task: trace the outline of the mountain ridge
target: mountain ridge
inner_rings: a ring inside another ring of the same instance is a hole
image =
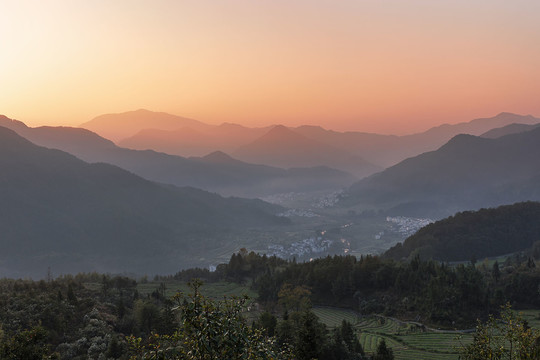
[[[509,135],[496,139],[488,139],[470,135],[458,135],[437,150],[419,155],[405,160],[381,172],[359,181],[350,187],[349,193],[351,198],[344,202],[351,204],[361,202],[389,210],[393,207],[423,202],[426,208],[413,215],[432,217],[447,216],[458,211],[528,200],[540,200],[540,165],[537,160],[540,156],[540,128],[523,133]]]
[[[398,136],[355,131],[340,132],[326,129],[320,126],[306,125],[288,128],[299,134],[359,157],[380,167],[386,167],[394,165],[407,158],[425,152],[435,150],[459,133],[468,133],[474,135],[480,135],[493,128],[504,126],[511,123],[520,122],[529,124],[540,123],[540,119],[536,118],[531,115],[519,115],[506,112],[502,112],[490,118],[480,118],[454,124],[442,124],[418,133]],[[192,144],[184,148],[180,140],[187,137],[178,136],[178,141],[174,142],[174,136],[169,134],[167,148],[155,141],[152,143],[142,135],[132,135],[122,140],[122,146],[140,150],[150,148],[155,150],[183,156],[202,156],[213,151],[218,150],[233,154],[240,146],[244,146],[262,136],[272,128],[272,126],[261,128],[249,128],[241,125],[230,123],[224,123],[220,125],[201,125],[187,126],[203,134],[192,140],[198,144],[198,149]],[[156,129],[157,125],[149,121],[145,126],[139,129]],[[167,131],[176,131],[184,125],[172,130],[161,129]],[[229,137],[232,141],[225,141]]]
[[[193,186],[227,195],[254,197],[304,190],[314,191],[343,188],[348,186],[356,180],[352,175],[333,169],[318,172],[318,177],[309,176],[313,171],[307,168],[292,172],[279,168],[242,162],[236,159],[225,162],[218,162],[196,157],[188,158],[161,153],[151,150],[131,150],[118,147],[113,143],[86,129],[62,127],[47,127],[29,128],[21,122],[14,123],[10,120],[0,119],[0,125],[8,126],[24,137],[39,145],[69,152],[87,162],[106,162],[123,168],[153,181],[181,186]]]
[[[426,226],[410,237],[385,252],[383,256],[397,260],[410,258],[418,256],[422,259],[433,259],[441,261],[469,261],[473,257],[478,259],[503,255],[526,250],[539,241],[537,235],[540,231],[540,202],[524,202],[474,211],[461,212]]]
[[[370,163],[358,156],[349,153],[343,150],[307,137],[292,130],[282,125],[277,125],[268,132],[254,141],[238,148],[232,155],[241,160],[286,168],[305,166],[319,166],[323,165],[336,168],[343,171],[350,172],[360,177],[366,176],[380,170],[380,167]]]
[[[163,112],[156,112],[144,109],[140,109],[133,111],[129,111],[121,113],[113,113],[100,115],[86,122],[82,123],[79,127],[88,129],[101,135],[106,138],[115,142],[128,137],[143,129],[153,128],[153,126],[148,126],[149,122],[157,126],[162,129],[171,130],[176,130],[183,127],[204,127],[209,125],[197,120],[170,114]],[[110,123],[114,123],[112,129]]]
[[[184,264],[190,267],[194,261],[190,257],[196,248],[199,254],[227,241],[231,235],[252,227],[265,227],[286,224],[288,220],[275,216],[282,208],[261,201],[221,197],[201,190],[164,186],[144,179],[118,167],[103,163],[89,164],[63,151],[37,146],[11,130],[0,126],[0,184],[0,199],[3,205],[0,210],[0,229],[3,235],[0,241],[3,251],[0,257],[0,267],[15,272],[34,274],[51,266],[59,273],[102,270],[144,272],[150,271],[175,272]]]

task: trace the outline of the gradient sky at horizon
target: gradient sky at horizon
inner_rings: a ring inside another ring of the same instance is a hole
[[[0,113],[32,125],[78,125],[100,114],[121,112],[143,108],[197,119],[209,123],[233,122],[253,126],[281,123],[287,125],[314,124],[337,130],[353,130],[400,134],[415,132],[443,123],[453,123],[491,116],[503,111],[540,116],[540,2],[535,0],[457,0],[451,1],[419,0],[354,1],[350,0],[230,0],[226,1],[126,0],[1,0],[0,5]]]

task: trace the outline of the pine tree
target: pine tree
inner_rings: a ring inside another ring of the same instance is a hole
[[[394,358],[393,352],[392,349],[388,348],[384,339],[382,339],[379,343],[376,354],[373,358],[375,360],[393,360]]]

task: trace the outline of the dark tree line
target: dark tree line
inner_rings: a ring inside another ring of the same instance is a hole
[[[392,261],[375,256],[368,256],[357,259],[352,256],[334,256],[303,263],[290,263],[284,267],[272,269],[257,277],[253,286],[258,292],[260,301],[267,304],[277,304],[279,292],[285,284],[308,287],[311,292],[311,301],[317,305],[327,305],[352,308],[363,313],[381,313],[398,317],[413,316],[429,323],[451,327],[472,325],[479,318],[486,318],[489,313],[497,312],[500,306],[508,301],[526,306],[540,306],[540,272],[536,267],[534,260],[529,259],[519,263],[509,263],[500,268],[498,264],[495,270],[482,264],[461,264],[453,266],[435,261],[424,261],[417,257],[406,263]]]

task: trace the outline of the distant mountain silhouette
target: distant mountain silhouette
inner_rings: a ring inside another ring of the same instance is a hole
[[[475,211],[466,211],[428,225],[421,229],[415,234],[385,252],[384,256],[398,260],[419,256],[423,259],[434,259],[442,261],[470,261],[473,257],[480,259],[508,254],[529,249],[539,240],[540,226],[540,202],[526,202]]]
[[[93,119],[80,125],[80,127],[90,130],[106,138],[116,142],[131,136],[142,130],[149,129],[174,130],[186,127],[190,127],[194,129],[209,126],[199,121],[162,112],[155,112],[142,109],[121,113],[100,115]]]
[[[0,270],[3,275],[43,275],[49,265],[56,273],[85,271],[150,273],[155,272],[173,272],[184,266],[196,265],[198,257],[221,246],[230,247],[229,240],[248,228],[276,226],[288,222],[273,215],[282,208],[256,200],[225,198],[196,189],[165,186],[145,180],[129,172],[108,164],[88,164],[67,153],[37,146],[8,129],[0,126],[0,203],[0,242],[2,249],[0,256]]]
[[[241,164],[242,162],[233,158],[227,154],[221,151],[215,151],[209,154],[208,154],[200,159],[200,160],[211,163],[222,164]]]
[[[150,149],[175,155],[190,156],[196,156],[209,153],[217,149],[206,141],[206,135],[189,127],[185,127],[180,129],[172,131],[155,129],[145,129],[140,131],[133,136],[119,141],[118,145],[125,148],[141,150],[146,150]]]
[[[180,156],[201,156],[219,150],[228,153],[245,161],[254,162],[247,157],[243,158],[242,150],[269,132],[274,127],[250,128],[235,124],[225,123],[218,126],[210,125],[194,120],[182,118],[167,114],[140,110],[123,114],[103,115],[82,126],[90,129],[107,138],[111,139],[123,147],[140,150],[150,149]],[[540,119],[530,115],[524,116],[508,113],[501,113],[491,118],[483,118],[456,124],[444,124],[430,129],[424,132],[405,136],[384,135],[360,132],[339,132],[325,129],[321,127],[306,125],[288,129],[309,139],[331,147],[334,151],[341,150],[342,154],[348,153],[347,158],[358,157],[370,163],[380,167],[392,166],[405,159],[425,152],[434,150],[446,143],[454,136],[460,134],[480,135],[492,129],[515,123],[532,124],[540,123]],[[265,164],[286,167],[293,163],[297,166],[321,165],[308,162],[300,164],[296,161],[277,158],[277,153],[273,158],[266,156],[269,160]],[[352,170],[348,167],[338,168],[361,176],[370,173],[363,170]],[[120,126],[124,130],[120,137],[116,129]],[[295,160],[301,160],[300,155]]]
[[[540,200],[540,128],[528,132],[510,135],[495,139],[487,139],[470,135],[458,135],[436,151],[426,153],[405,160],[394,166],[360,181],[350,188],[349,197],[344,200],[344,204],[362,204],[378,208],[391,209],[403,215],[425,216],[435,218],[449,215],[458,211],[530,200]]]
[[[313,126],[302,126],[293,130],[303,135],[360,156],[373,163],[385,167],[392,166],[405,159],[425,152],[435,150],[458,134],[480,135],[489,130],[514,123],[533,124],[540,123],[540,119],[534,117],[530,115],[524,116],[508,113],[501,113],[491,118],[482,118],[456,124],[444,124],[430,129],[424,132],[405,136],[383,135],[359,132],[337,132]]]
[[[520,133],[532,130],[540,126],[540,124],[523,124],[515,123],[503,127],[492,129],[481,135],[481,137],[493,139],[512,134]]]
[[[189,127],[185,127],[173,131],[160,129],[151,128],[140,131],[134,135],[118,142],[120,146],[132,149],[143,150],[150,149],[175,155],[186,156],[203,156],[214,151],[222,151],[231,153],[240,146],[253,141],[264,134],[270,128],[248,128],[240,125],[224,123],[218,126],[214,126],[208,125],[202,128],[195,130]]]
[[[331,190],[347,187],[357,179],[347,173],[328,168],[316,168],[317,176],[313,176],[314,169],[302,168],[290,171],[274,167],[250,164],[234,159],[223,153],[219,156],[214,154],[201,158],[186,158],[164,154],[149,150],[143,151],[124,149],[86,129],[62,127],[46,127],[30,128],[23,123],[0,117],[0,126],[5,126],[14,130],[20,135],[41,146],[63,150],[89,162],[104,162],[119,166],[149,180],[181,186],[191,186],[217,192],[221,194],[248,197],[259,197],[277,193]],[[216,161],[218,156],[222,161]]]
[[[360,157],[321,142],[311,139],[281,125],[277,125],[261,137],[249,144],[242,146],[237,150],[233,152],[233,156],[241,160],[286,168],[304,166],[319,166],[323,165],[350,172],[360,177],[366,176],[380,170],[380,168],[366,161]]]

